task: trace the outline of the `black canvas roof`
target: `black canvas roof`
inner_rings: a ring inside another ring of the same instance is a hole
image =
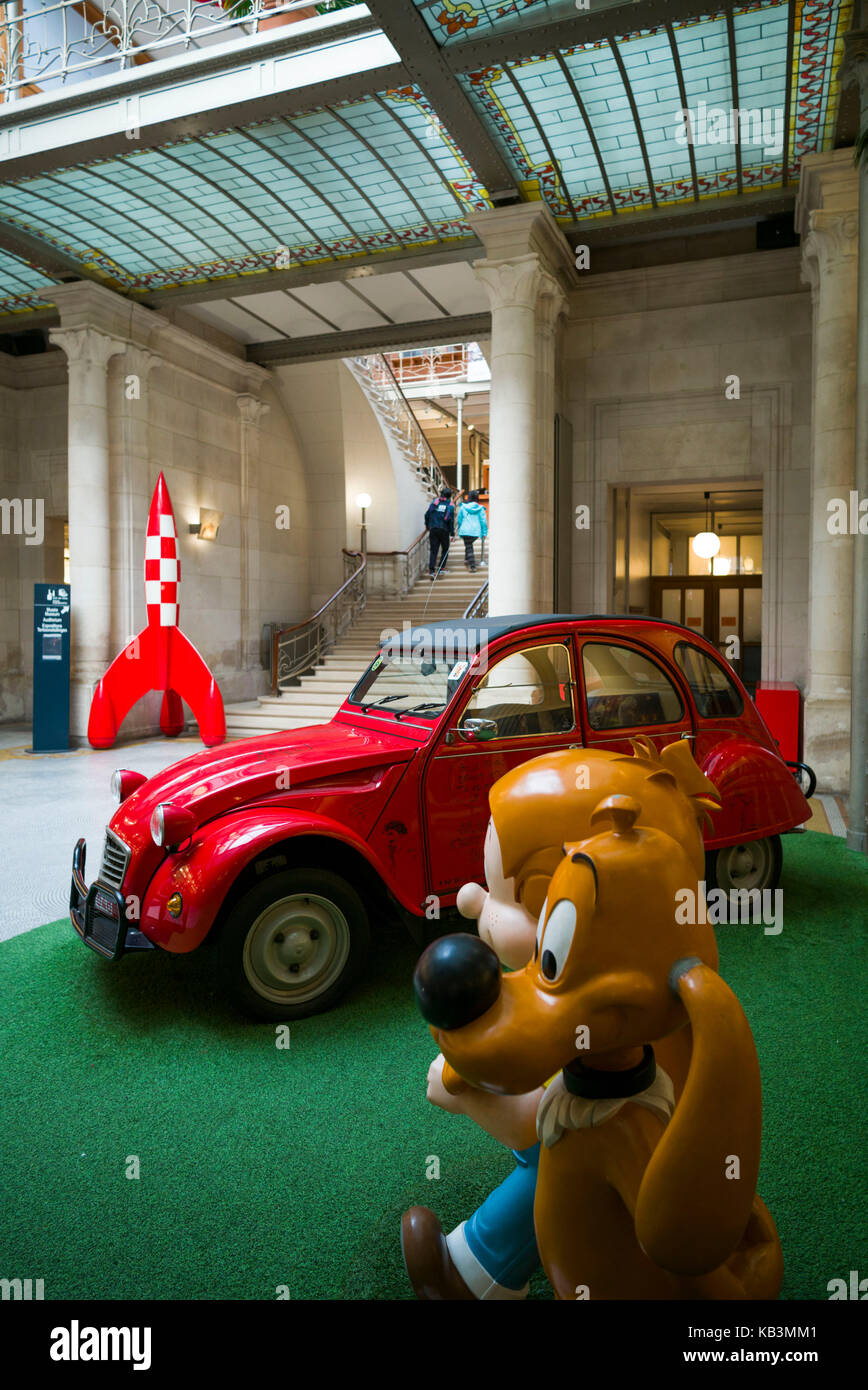
[[[497,615],[470,619],[458,618],[451,620],[439,619],[405,628],[399,635],[402,646],[408,639],[411,646],[423,643],[436,633],[466,634],[465,642],[472,650],[511,632],[560,623],[585,622],[649,622],[672,628],[678,628],[694,637],[698,635],[690,629],[664,619],[631,614],[550,613],[546,614],[527,614]]]

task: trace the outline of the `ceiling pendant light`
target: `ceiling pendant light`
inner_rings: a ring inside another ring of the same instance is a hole
[[[694,554],[699,558],[708,560],[717,555],[720,549],[720,538],[716,533],[710,530],[710,508],[709,504],[710,494],[707,490],[704,494],[706,505],[706,529],[694,536],[692,543]]]

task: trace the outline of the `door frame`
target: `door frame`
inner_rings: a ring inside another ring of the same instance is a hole
[[[691,692],[682,673],[671,668],[659,651],[628,635],[589,631],[576,634],[576,666],[579,685],[578,690],[584,747],[588,749],[614,743],[628,744],[633,739],[640,736],[671,742],[683,738],[694,739],[697,727]],[[678,694],[682,705],[682,716],[677,725],[669,724],[625,726],[607,730],[595,730],[590,725],[583,659],[584,645],[604,645],[628,648],[658,667]]]
[[[665,589],[681,589],[680,625],[685,626],[685,601],[684,590],[688,588],[701,588],[704,594],[703,627],[701,633],[692,628],[688,629],[710,642],[721,655],[719,632],[720,602],[719,597],[721,589],[730,588],[739,590],[738,633],[743,634],[744,618],[744,589],[762,589],[763,575],[703,576],[673,576],[654,576],[650,578],[649,603],[652,617],[662,617],[662,594]],[[743,660],[745,647],[763,645],[755,643],[746,644],[742,636],[740,654],[737,660],[726,659],[743,682]]]

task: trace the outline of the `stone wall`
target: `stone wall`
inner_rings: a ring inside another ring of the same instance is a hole
[[[588,276],[571,295],[563,342],[564,405],[574,428],[574,505],[589,505],[592,529],[573,531],[573,611],[610,611],[612,604],[611,488],[693,483],[697,490],[750,481],[763,488],[764,573],[763,578],[763,678],[805,682],[808,673],[807,630],[809,559],[812,296],[800,280],[800,251],[788,248],[676,265],[659,266]],[[726,398],[726,378],[739,377],[739,399]]]
[[[300,621],[311,612],[308,464],[268,373],[250,367],[239,358],[153,315],[146,317],[148,347],[131,340],[107,362],[107,388],[111,493],[111,657],[146,623],[143,576],[144,535],[151,498],[160,469],[165,473],[175,512],[181,560],[180,626],[213,669],[225,702],[252,698],[268,685],[261,661],[263,623]],[[0,721],[29,720],[32,707],[32,584],[63,578],[63,530],[68,504],[67,426],[69,410],[67,359],[55,348],[43,354],[17,359],[0,354],[0,496],[44,498],[46,538],[41,546],[26,546],[22,536],[0,536]],[[151,732],[157,728],[159,696],[142,700],[124,720],[122,737]],[[217,539],[209,543],[189,533],[202,507],[224,513]],[[119,332],[106,291],[96,298],[97,331]],[[73,639],[75,635],[75,571],[73,558]],[[78,725],[82,723],[86,697],[79,702]]]
[[[59,351],[41,355],[18,358],[0,354],[0,497],[42,504],[44,521],[42,544],[28,543],[24,534],[5,533],[0,536],[0,722],[20,722],[30,718],[32,703],[32,664],[33,584],[63,580],[63,535],[66,512],[66,365]]]

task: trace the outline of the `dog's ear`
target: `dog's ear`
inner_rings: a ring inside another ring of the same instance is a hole
[[[761,1139],[761,1090],[758,1060],[750,1027],[735,995],[715,971],[694,957],[675,963],[670,974],[670,988],[685,1007],[692,1030],[693,1049],[686,1085],[674,1113],[645,1171],[636,1202],[635,1229],[641,1247],[658,1266],[679,1275],[696,1276],[718,1268],[736,1249],[750,1217],[757,1182]]]

